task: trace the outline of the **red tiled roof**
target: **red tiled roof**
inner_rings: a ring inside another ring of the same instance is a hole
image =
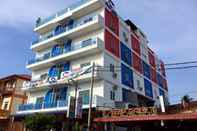
[[[149,121],[153,121],[166,120],[170,121],[177,120],[197,120],[197,113],[186,113],[184,114],[174,114],[158,115],[136,115],[130,116],[118,117],[114,117],[104,118],[106,117],[100,118],[95,118],[94,121],[97,122],[132,122]]]
[[[31,78],[31,76],[26,74],[12,74],[14,75],[5,76],[7,77],[0,78],[0,81],[2,81],[15,78],[19,78],[25,80],[30,80]]]

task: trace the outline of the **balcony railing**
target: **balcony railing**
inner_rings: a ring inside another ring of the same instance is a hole
[[[63,109],[67,110],[68,105],[68,101],[59,101],[52,103],[48,103],[32,104],[24,104],[19,106],[17,112],[18,113],[24,113],[26,111],[38,111],[38,112],[42,110],[51,109],[51,111],[54,109],[59,109],[63,108]],[[92,100],[93,107],[106,107],[113,106],[113,103],[106,103],[105,99],[104,98],[104,97],[99,96],[95,95],[94,97],[93,95],[93,102]],[[82,100],[83,102],[83,108],[89,108],[89,97],[88,99],[84,99]]]
[[[58,102],[50,103],[45,103],[31,104],[25,104],[21,105],[18,107],[18,111],[22,111],[35,110],[49,109],[54,108],[58,108],[67,107],[68,104],[67,101],[56,101]]]
[[[43,56],[39,58],[33,59],[29,61],[28,62],[27,64],[29,65],[39,62],[55,57],[60,55],[72,52],[86,47],[89,46],[93,45],[97,43],[97,38],[91,38],[93,39],[89,39],[75,44],[71,44],[71,47],[67,48],[64,48],[63,51],[58,53],[59,54],[54,55],[53,56],[51,52],[49,53],[44,54]]]
[[[33,45],[37,44],[37,43],[41,42],[50,38],[61,34],[76,28],[92,21],[96,20],[98,17],[98,15],[94,15],[96,16],[91,16],[88,18],[82,21],[76,21],[72,24],[74,25],[70,25],[65,27],[60,30],[62,31],[60,31],[57,33],[56,33],[53,31],[49,32],[43,36],[38,40],[33,41],[32,44]]]
[[[36,27],[38,27],[56,18],[63,15],[64,14],[75,9],[80,6],[90,1],[91,0],[82,0],[79,2],[74,4],[69,7],[62,10],[48,17],[43,19],[39,18],[38,19],[36,23]]]

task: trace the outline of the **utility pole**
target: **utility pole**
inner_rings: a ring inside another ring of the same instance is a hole
[[[91,120],[92,108],[93,94],[94,78],[95,68],[95,64],[93,61],[92,72],[91,85],[90,91],[90,95],[89,106],[88,119],[88,131],[92,130],[91,129]]]

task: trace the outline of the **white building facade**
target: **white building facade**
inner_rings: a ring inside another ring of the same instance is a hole
[[[29,61],[26,68],[32,71],[32,79],[31,83],[25,83],[24,88],[28,95],[27,104],[21,105],[18,110],[17,114],[26,114],[38,112],[57,112],[66,111],[68,108],[68,100],[69,96],[75,96],[75,82],[78,86],[77,95],[83,98],[83,108],[85,109],[89,107],[91,80],[91,70],[75,78],[69,83],[67,78],[76,73],[89,68],[94,62],[96,65],[94,79],[95,77],[93,92],[93,107],[101,109],[126,108],[130,106],[148,106],[159,105],[159,96],[162,95],[168,100],[168,90],[164,64],[148,46],[148,40],[142,31],[129,20],[125,21],[120,17],[110,5],[110,3],[106,4],[106,0],[83,0],[45,19],[38,18],[34,31],[40,36],[36,41],[32,43],[31,48],[36,57]]]

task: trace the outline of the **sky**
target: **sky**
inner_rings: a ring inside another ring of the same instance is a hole
[[[149,45],[165,63],[171,63],[197,60],[197,1],[195,0],[113,0],[116,6],[117,12],[125,19],[131,19],[147,36],[149,41]],[[0,50],[0,77],[12,74],[21,73],[31,73],[25,67],[27,60],[33,57],[33,54],[30,48],[31,41],[35,39],[36,35],[33,31],[37,17],[46,17],[80,0],[18,0],[14,2],[11,0],[0,0]],[[167,70],[167,75],[169,90],[170,102],[175,103],[180,102],[181,97],[186,94],[187,94],[196,99],[197,97],[197,68],[185,70]]]

